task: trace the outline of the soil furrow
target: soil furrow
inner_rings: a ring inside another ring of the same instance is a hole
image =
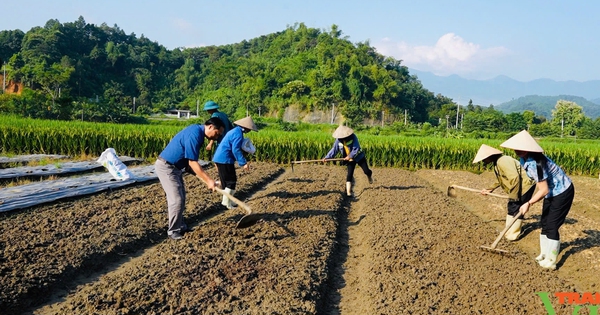
[[[23,310],[47,301],[53,292],[72,289],[80,280],[96,274],[140,250],[161,242],[166,238],[166,200],[159,182],[147,185],[139,185],[77,199],[71,199],[7,214],[1,216],[0,235],[3,235],[0,245],[2,264],[0,268],[0,309],[16,314]],[[186,219],[192,226],[207,217],[222,210],[217,194],[209,194],[203,183],[189,175],[185,177],[188,193]],[[260,188],[283,171],[281,167],[265,163],[253,176],[241,174],[239,196],[243,197]],[[210,169],[213,175],[217,171]]]

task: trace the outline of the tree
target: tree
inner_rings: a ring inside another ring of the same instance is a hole
[[[36,81],[40,85],[41,89],[51,97],[54,106],[55,101],[61,92],[61,88],[65,87],[70,78],[71,73],[74,71],[74,67],[68,65],[55,63],[48,67],[46,63],[44,60],[33,68]]]
[[[561,136],[566,135],[575,135],[576,131],[581,125],[584,119],[585,115],[583,114],[582,107],[573,102],[568,101],[564,100],[559,100],[556,104],[555,108],[552,112],[552,116],[551,125],[557,128],[561,131]]]

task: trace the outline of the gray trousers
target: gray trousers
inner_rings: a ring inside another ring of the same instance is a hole
[[[156,160],[155,165],[155,171],[166,194],[168,209],[168,227],[167,234],[170,235],[174,232],[178,232],[181,233],[186,226],[183,219],[183,214],[185,209],[186,195],[183,179],[183,171],[174,166],[166,163],[160,160]]]

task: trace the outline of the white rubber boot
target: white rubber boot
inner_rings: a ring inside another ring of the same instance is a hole
[[[232,209],[238,206],[237,205],[236,203],[235,203],[231,200],[229,200],[229,204],[228,209]],[[229,190],[229,194],[232,196],[234,196],[235,190]]]
[[[545,259],[538,263],[543,268],[554,270],[556,269],[556,265],[558,256],[560,249],[560,241],[558,240],[547,239],[547,253]]]
[[[535,259],[538,263],[544,260],[546,256],[547,242],[548,239],[547,239],[546,235],[540,234],[540,255],[538,255]]]
[[[521,233],[522,219],[517,219],[505,234],[505,238],[510,241],[514,241],[518,239]],[[511,215],[507,215],[506,220],[506,227],[515,218]]]
[[[347,196],[351,197],[352,195],[351,189],[352,183],[350,182],[346,182],[346,190]]]
[[[229,207],[230,201],[228,197],[224,195],[222,197],[222,202],[221,204],[227,207],[228,209]],[[224,191],[229,193],[230,191],[230,189],[229,188],[225,188],[223,189]]]

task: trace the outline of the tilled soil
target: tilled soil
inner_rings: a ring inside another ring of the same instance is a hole
[[[535,262],[539,230],[535,214],[528,218],[523,238],[513,243],[501,242],[499,246],[512,252],[511,257],[482,251],[478,246],[491,244],[504,224],[505,201],[462,191],[456,199],[446,196],[446,187],[452,183],[479,188],[486,186],[492,177],[464,172],[432,171],[412,172],[398,169],[374,168],[375,183],[370,186],[359,168],[355,174],[354,198],[344,197],[345,167],[331,165],[299,165],[292,169],[267,163],[254,163],[250,174],[240,170],[237,195],[264,219],[256,225],[245,229],[235,229],[235,224],[242,216],[243,210],[226,210],[220,203],[220,195],[208,191],[200,181],[190,176],[186,177],[188,200],[185,220],[195,229],[176,242],[166,237],[166,200],[158,182],[120,189],[113,192],[59,202],[1,216],[0,310],[6,314],[547,314],[537,292],[596,292],[598,260],[598,203],[594,197],[597,183],[588,178],[575,178],[576,198],[570,219],[562,230],[565,244],[557,272],[542,270]],[[572,313],[573,305],[560,305],[553,299],[553,307],[558,314]]]

